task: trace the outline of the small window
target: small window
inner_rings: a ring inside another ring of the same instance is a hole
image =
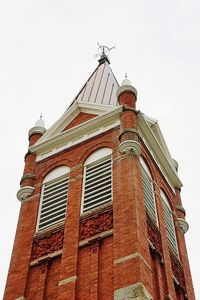
[[[154,223],[158,224],[157,212],[156,207],[154,192],[153,182],[151,174],[147,165],[144,160],[140,157],[140,161],[142,177],[143,190],[144,198],[146,209],[148,214],[154,222]]]
[[[165,194],[162,190],[161,192],[161,197],[163,206],[164,218],[167,230],[167,234],[169,247],[173,252],[175,254],[178,256],[178,248],[177,243],[175,230],[173,218],[172,213],[167,196]]]
[[[112,160],[111,156],[112,150],[109,148],[103,148],[96,151],[86,160],[84,170],[84,184],[83,195],[82,208],[82,212],[85,212],[96,207],[108,202],[112,200]]]
[[[68,179],[69,167],[63,166],[55,169],[46,176],[43,182],[41,198],[40,203],[40,207],[38,223],[38,231],[42,230],[58,223],[65,219],[67,205],[68,183]]]

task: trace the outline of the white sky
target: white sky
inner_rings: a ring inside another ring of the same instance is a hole
[[[122,1],[114,0],[101,1],[87,0],[82,1],[52,0],[9,0],[0,2],[0,93],[1,109],[0,128],[1,154],[0,158],[1,172],[0,233],[0,296],[2,297],[12,249],[20,205],[16,197],[24,165],[24,156],[27,150],[29,129],[33,127],[42,111],[47,128],[63,113],[98,63],[94,56],[97,51],[97,43],[117,46],[110,54],[111,66],[119,82],[124,78],[125,71],[138,92],[137,108],[154,118],[158,119],[161,129],[172,155],[179,163],[179,174],[184,185],[182,191],[182,201],[187,213],[186,217],[190,227],[186,237],[194,285],[197,299],[200,299],[199,252],[200,254],[199,219],[200,203],[199,194],[200,141],[199,136],[200,123],[199,116],[200,29],[200,2],[193,0],[170,0],[166,1],[154,0],[126,0]]]

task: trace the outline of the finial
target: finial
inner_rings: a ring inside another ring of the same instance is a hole
[[[105,45],[101,45],[98,43],[97,42],[98,47],[97,51],[99,52],[96,55],[96,57],[100,56],[99,63],[100,64],[104,63],[106,60],[110,65],[110,62],[108,58],[108,56],[111,50],[116,48],[114,47],[116,46],[110,47],[109,47]]]
[[[135,96],[137,100],[137,89],[136,91],[135,87],[133,87],[131,82],[128,78],[127,73],[125,73],[125,78],[122,80],[121,85],[118,90],[117,92],[117,96],[119,99],[119,97],[122,93],[127,91],[132,92]]]
[[[128,78],[127,73],[125,73],[125,77],[122,82],[121,85],[122,86],[123,86],[127,85],[128,87],[128,85],[131,86],[132,86],[132,84]]]
[[[36,120],[35,127],[41,127],[45,128],[45,124],[42,118],[43,116],[41,112],[40,117],[37,121]]]
[[[42,134],[46,131],[45,126],[44,120],[42,118],[43,116],[41,112],[40,117],[36,122],[34,126],[35,127],[32,127],[29,131],[29,137],[33,134],[40,133],[38,134]]]

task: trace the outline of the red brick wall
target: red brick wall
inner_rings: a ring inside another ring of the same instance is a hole
[[[112,240],[112,236],[102,240],[98,245],[92,244],[88,246],[81,248],[79,252],[78,265],[78,274],[77,295],[77,299],[92,299],[113,300],[113,263]],[[93,295],[91,298],[91,292],[93,286]],[[94,247],[97,246],[98,250]],[[98,268],[98,272],[96,272]],[[94,262],[94,264],[91,263]]]
[[[98,115],[93,114],[85,113],[80,112],[73,120],[73,121],[68,124],[63,131],[64,131],[71,128],[76,126],[89,120],[97,116]]]
[[[171,295],[173,299],[177,299],[173,279],[173,273],[163,217],[162,207],[159,195],[160,188],[164,189],[170,200],[172,210],[176,212],[175,205],[181,202],[171,189],[156,165],[146,147],[142,145],[142,153],[148,164],[155,182],[156,200],[159,217],[159,226],[158,230],[161,234],[161,258],[154,252],[149,250],[146,212],[144,204],[139,160],[131,154],[122,156],[117,150],[118,144],[119,128],[116,128],[62,152],[36,163],[34,171],[36,176],[36,181],[34,194],[30,200],[22,205],[19,220],[4,299],[12,300],[24,295],[27,300],[32,299],[36,300],[43,299],[82,299],[113,299],[113,290],[138,282],[142,282],[155,299],[166,299],[166,295]],[[109,147],[113,149],[113,236],[111,236],[90,242],[86,245],[79,248],[79,222],[82,190],[83,164],[86,158],[94,151],[102,147]],[[71,169],[69,188],[68,207],[66,220],[64,228],[64,236],[62,256],[44,261],[43,265],[39,264],[30,267],[32,249],[38,211],[42,180],[52,170],[59,165],[68,165]],[[174,217],[180,252],[180,259],[184,269],[188,296],[191,300],[195,299],[192,286],[184,238]],[[69,279],[65,284],[58,285],[61,281]]]

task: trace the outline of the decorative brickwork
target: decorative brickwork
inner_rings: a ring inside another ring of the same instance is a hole
[[[171,253],[170,255],[171,259],[172,269],[174,276],[178,283],[179,288],[180,288],[185,292],[186,292],[186,288],[184,275],[183,268],[178,259],[179,258],[177,258]]]
[[[110,210],[99,214],[93,215],[89,217],[86,219],[82,219],[80,223],[80,240],[82,240],[88,238],[92,236],[108,230],[113,228],[113,214],[112,210]]]
[[[155,252],[161,259],[162,257],[162,245],[160,233],[157,227],[153,222],[147,213],[147,223],[148,237],[150,241],[155,248]]]
[[[63,229],[62,230],[52,233],[49,235],[38,239],[34,241],[33,245],[32,258],[33,259],[37,259],[41,257],[49,254],[62,249],[63,245],[64,232]]]

